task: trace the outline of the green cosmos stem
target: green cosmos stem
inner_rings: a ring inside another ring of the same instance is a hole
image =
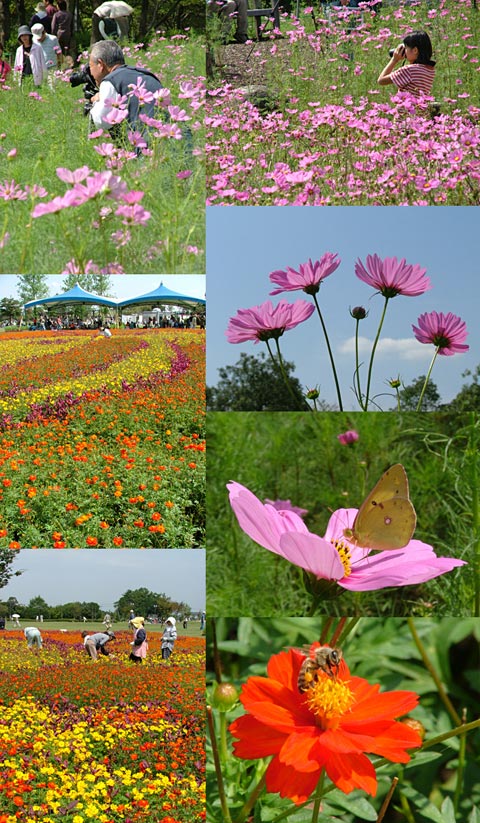
[[[216,738],[212,710],[210,706],[207,706],[207,721],[210,737],[217,781],[220,803],[222,811],[222,816],[224,823],[232,823],[225,792],[218,748]]]
[[[450,700],[436,671],[417,632],[413,618],[407,618],[407,623],[415,644],[421,656],[423,662],[434,682],[440,698],[444,704],[447,711],[454,723],[459,726],[463,723]]]
[[[247,818],[261,793],[264,790],[266,781],[266,771],[268,767],[268,763],[257,784],[251,793],[235,820],[235,823],[242,823]]]
[[[472,522],[474,541],[474,555],[473,560],[475,593],[474,598],[474,616],[480,617],[480,505],[478,489],[478,467],[477,444],[477,419],[475,413],[471,411],[470,416],[470,441],[469,445],[470,465],[470,475],[472,499]]]
[[[365,400],[363,404],[361,404],[363,410],[367,412],[369,402],[370,390],[374,358],[376,350],[379,340],[385,317],[389,299],[386,295],[382,314],[375,339],[372,349],[368,371],[367,387],[366,390]]]
[[[325,772],[323,767],[321,773],[315,792],[314,801],[314,807],[312,815],[312,823],[318,823],[320,808],[323,795],[323,788]]]
[[[430,365],[419,399],[416,410],[418,413],[421,409],[421,407],[426,388],[429,381],[432,370],[440,347],[437,346]]]
[[[294,392],[286,371],[284,365],[279,345],[278,338],[275,338],[275,340],[277,351],[278,359],[276,359],[272,351],[268,340],[265,341],[269,354],[275,367],[279,370],[288,391],[290,395],[296,404],[300,406],[300,401]],[[300,408],[303,410],[307,410],[312,411],[310,407],[305,401],[302,401]]]
[[[334,378],[336,389],[338,402],[340,411],[343,411],[343,407],[339,383],[332,352],[326,328],[317,298],[316,294],[312,295],[322,327],[328,351]]]
[[[359,404],[362,408],[362,399],[360,377],[359,347],[359,320],[357,317],[356,321],[355,338],[355,357],[356,363],[355,376],[357,383],[356,393]]]

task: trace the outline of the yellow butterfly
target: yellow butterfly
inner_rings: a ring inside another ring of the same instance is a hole
[[[416,514],[409,497],[408,479],[404,467],[400,464],[395,464],[384,473],[362,504],[355,518],[352,528],[344,530],[344,536],[359,546],[377,550],[391,550],[403,548],[412,538],[416,525]]]

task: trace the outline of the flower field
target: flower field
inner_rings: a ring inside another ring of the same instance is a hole
[[[304,9],[299,18],[283,16],[281,28],[284,39],[256,44],[251,56],[266,85],[260,87],[261,102],[249,99],[248,86],[215,81],[210,90],[207,109],[207,204],[212,205],[469,205],[479,203],[480,108],[478,94],[480,21],[471,0],[440,0],[435,4],[400,1],[392,5],[384,2],[381,11],[366,8],[331,12],[329,19],[315,7]],[[436,72],[432,98],[418,99],[405,92],[392,93],[393,86],[379,88],[377,78],[388,59],[388,49],[400,43],[405,34],[416,29],[427,30],[433,43]]]
[[[0,725],[0,823],[55,823],[61,819],[67,823],[129,823],[145,821],[152,823],[190,823],[204,819],[204,639],[183,637],[178,639],[171,660],[162,662],[160,651],[161,635],[149,634],[149,655],[141,666],[128,662],[130,632],[119,632],[115,641],[114,657],[101,657],[96,663],[86,656],[79,632],[44,632],[44,648],[39,653],[27,652],[25,640],[19,631],[0,637],[0,668],[2,679]]]
[[[126,62],[156,73],[163,86],[158,102],[158,119],[150,119],[148,140],[137,130],[121,145],[114,142],[108,130],[94,129],[83,112],[85,101],[81,87],[70,88],[71,70],[54,72],[53,82],[29,92],[10,74],[7,82],[0,84],[0,110],[2,125],[0,136],[0,270],[4,273],[46,272],[51,273],[91,272],[120,273],[138,272],[140,259],[143,272],[165,273],[196,272],[204,270],[205,224],[203,109],[205,52],[203,38],[185,33],[169,37],[156,36],[147,48],[141,44],[124,46]],[[81,54],[76,71],[88,64],[88,53]],[[141,98],[141,86],[134,91]]]
[[[111,340],[95,336],[91,331],[6,333],[0,336],[1,367],[0,372],[0,497],[2,512],[0,519],[0,546],[15,548],[126,547],[190,548],[202,545],[204,522],[204,333],[199,330],[115,330]]]

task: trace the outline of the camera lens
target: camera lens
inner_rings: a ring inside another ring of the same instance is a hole
[[[394,49],[389,49],[389,53],[388,51],[390,57],[393,57],[394,53]]]

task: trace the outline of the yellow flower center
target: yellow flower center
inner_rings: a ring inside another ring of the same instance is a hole
[[[343,715],[349,711],[354,701],[354,696],[347,682],[321,673],[316,682],[309,688],[305,694],[307,706],[315,716],[317,725],[324,729],[336,729]]]
[[[339,555],[341,561],[344,568],[345,577],[348,577],[351,573],[351,552],[349,547],[344,543],[340,541],[332,541],[333,544]]]

